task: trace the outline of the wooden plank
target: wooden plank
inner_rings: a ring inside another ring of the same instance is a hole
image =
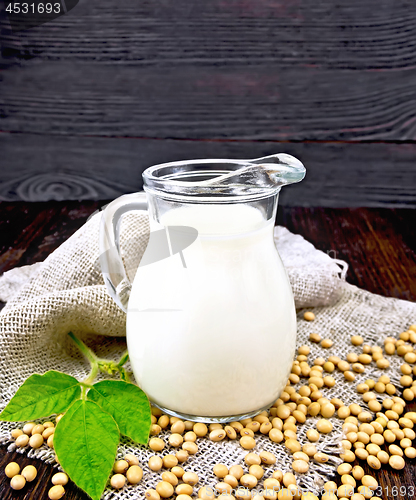
[[[96,64],[74,61],[44,61],[33,59],[27,61],[20,67],[12,67],[4,72],[1,87],[2,130],[6,131],[53,134],[199,139],[302,140],[416,140],[416,85],[416,69],[388,72],[352,71],[332,68],[296,67],[282,69],[277,63],[272,68],[258,60],[222,67],[214,65],[192,65],[184,66],[170,64],[137,67],[124,64]]]
[[[307,169],[306,179],[299,184],[282,190],[281,203],[290,206],[330,206],[334,207],[363,206],[416,207],[416,171],[414,164],[416,144],[292,143],[237,141],[201,141],[48,136],[25,134],[0,134],[0,148],[2,152],[0,178],[0,200],[10,201],[85,200],[112,199],[124,193],[142,189],[141,173],[148,166],[162,162],[195,158],[253,158],[278,152],[287,152],[301,158]]]
[[[9,69],[3,72],[1,108],[2,130],[67,134],[170,138],[214,138],[288,140],[416,140],[416,121],[414,110],[416,106],[416,4],[409,0],[353,0],[347,4],[326,0],[320,2],[268,0],[173,2],[118,2],[116,11],[109,0],[93,0],[79,4],[69,14],[41,27],[14,34],[4,31],[3,48],[30,60],[11,57]]]
[[[68,202],[62,203],[57,202],[41,203],[32,203],[28,204],[0,202],[0,274],[15,267],[42,261],[54,250],[74,233],[102,203],[92,202]]]
[[[174,2],[163,0],[137,2],[117,1],[117,10],[109,0],[91,0],[78,4],[70,14],[38,28],[15,34],[7,33],[4,37],[4,47],[13,47],[42,59],[92,61],[96,65],[102,62],[111,62],[137,65],[162,64],[178,65],[211,63],[226,65],[243,62],[249,65],[255,61],[286,67],[297,65],[351,69],[379,69],[386,70],[415,67],[416,7],[412,0],[351,0],[347,3],[333,0],[283,2],[282,0],[213,0],[209,2],[178,0]]]
[[[282,207],[278,214],[278,223],[283,225],[293,232],[301,234],[318,248],[334,258],[344,260],[349,264],[347,276],[349,282],[359,287],[378,294],[416,302],[416,282],[414,278],[416,274],[416,231],[410,227],[415,217],[412,210],[367,209],[363,208],[349,209],[305,208],[294,208]]]

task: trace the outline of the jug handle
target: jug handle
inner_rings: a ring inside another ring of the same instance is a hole
[[[145,211],[147,214],[147,207],[146,194],[143,192],[123,195],[108,204],[102,214],[99,237],[99,256],[102,274],[109,294],[121,309],[126,312],[131,289],[131,285],[124,267],[120,252],[120,229],[122,217],[128,212],[133,211]]]

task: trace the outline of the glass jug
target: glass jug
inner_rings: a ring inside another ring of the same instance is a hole
[[[253,416],[272,405],[286,385],[294,357],[296,334],[296,317],[291,285],[272,239],[279,191],[282,186],[302,180],[306,170],[299,160],[285,153],[252,160],[229,160],[215,159],[172,162],[150,167],[143,174],[146,201],[139,193],[122,196],[108,205],[103,213],[100,234],[100,260],[105,283],[111,296],[127,314],[127,341],[131,364],[138,385],[145,391],[152,403],[167,413],[187,420],[209,422],[225,422]],[[119,237],[121,216],[132,210],[147,210],[150,224],[150,238],[132,284],[128,280],[120,254]]]

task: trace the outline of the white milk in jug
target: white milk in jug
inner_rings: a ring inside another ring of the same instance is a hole
[[[198,230],[198,238],[182,252],[138,269],[128,304],[127,335],[128,348],[136,381],[154,403],[163,408],[186,415],[205,417],[230,417],[261,410],[276,400],[286,384],[293,360],[296,336],[296,317],[292,293],[287,275],[273,242],[273,220],[265,221],[263,215],[255,208],[240,204],[189,204],[165,213],[160,220],[161,226],[190,226]]]

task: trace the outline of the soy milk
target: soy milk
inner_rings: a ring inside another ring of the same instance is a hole
[[[158,228],[153,221],[153,230],[166,226],[191,226],[198,230],[198,239],[182,252],[138,269],[129,300],[127,319],[127,339],[131,362],[136,380],[152,401],[162,407],[184,414],[211,417],[240,415],[259,410],[275,401],[286,384],[293,359],[296,336],[296,318],[292,293],[286,272],[275,248],[273,238],[273,220],[267,222],[257,209],[243,204],[189,204],[168,211],[162,217]]]

